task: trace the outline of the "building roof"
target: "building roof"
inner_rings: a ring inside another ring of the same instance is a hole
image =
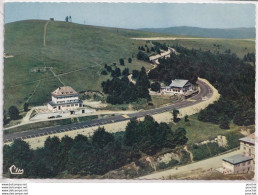
[[[230,163],[234,165],[244,162],[248,161],[253,159],[253,158],[245,156],[241,154],[238,154],[228,157],[223,158],[222,160]]]
[[[254,145],[255,143],[255,133],[251,134],[249,136],[239,139],[239,141],[241,141],[249,143]]]
[[[172,83],[170,85],[170,87],[180,87],[181,88],[185,86],[188,81],[189,80],[178,79],[172,80]]]
[[[62,86],[64,87],[60,87],[56,89],[56,90],[51,93],[52,95],[61,96],[72,95],[76,95],[78,94],[72,87],[68,86]]]

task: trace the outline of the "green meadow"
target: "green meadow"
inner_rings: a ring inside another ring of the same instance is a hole
[[[145,32],[134,30],[91,26],[55,21],[31,20],[10,23],[5,25],[5,31],[4,52],[15,57],[4,59],[4,109],[6,110],[12,105],[16,105],[20,110],[26,101],[31,105],[42,105],[48,102],[51,98],[50,93],[59,86],[66,85],[73,87],[76,91],[93,90],[102,91],[101,86],[101,82],[110,78],[110,75],[100,75],[103,69],[105,64],[112,65],[113,69],[115,68],[113,63],[122,70],[127,67],[131,72],[135,69],[139,70],[143,65],[147,70],[151,68],[150,64],[136,59],[138,51],[138,47],[147,44],[150,48],[152,43],[146,43],[146,41],[132,40],[131,37],[158,37],[162,36],[179,37],[183,36],[177,36]],[[254,41],[230,40],[211,40],[185,40],[165,41],[168,45],[179,44],[188,48],[199,48],[216,52],[215,44],[221,45],[220,50],[230,49],[242,58],[247,52],[254,52]],[[125,66],[119,65],[119,58],[123,58],[125,62]],[[132,63],[128,63],[128,57],[132,57]],[[45,36],[45,46],[44,43],[44,34]]]

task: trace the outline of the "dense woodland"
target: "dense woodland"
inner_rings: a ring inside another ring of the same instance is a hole
[[[136,71],[136,84],[131,83],[128,78],[129,70],[124,69],[126,70],[123,71],[123,76],[121,77],[120,78],[121,74],[115,74],[111,75],[113,76],[112,80],[107,79],[109,80],[102,82],[102,84],[103,92],[107,94],[108,94],[106,102],[113,104],[120,104],[133,102],[140,98],[145,98],[143,99],[151,100],[151,96],[149,94],[148,88],[150,87],[150,83],[147,76],[146,71],[144,67],[143,68],[142,66],[141,71]]]
[[[221,128],[227,129],[230,120],[233,120],[234,123],[238,125],[247,125],[254,124],[255,120],[255,67],[245,62],[248,61],[254,62],[254,54],[248,54],[242,59],[238,58],[236,55],[229,52],[213,54],[209,51],[193,50],[195,49],[190,50],[179,46],[173,46],[180,55],[171,54],[171,57],[167,59],[160,59],[160,63],[156,68],[151,70],[148,75],[150,79],[170,84],[171,80],[177,78],[190,80],[193,84],[197,81],[197,77],[205,78],[216,88],[222,96],[220,100],[209,106],[199,114],[199,120],[219,124]]]
[[[8,168],[15,163],[15,166],[24,169],[24,174],[16,176],[12,175],[8,177],[45,178],[62,177],[67,174],[84,176],[87,175],[101,175],[118,168],[133,161],[136,161],[146,154],[151,155],[155,154],[165,148],[175,148],[176,146],[183,145],[187,142],[186,133],[185,129],[179,128],[174,131],[165,123],[158,123],[150,116],[146,116],[144,121],[137,121],[136,119],[132,119],[128,124],[124,136],[114,136],[114,134],[106,132],[104,128],[100,128],[96,131],[94,133],[92,137],[88,138],[82,135],[78,135],[73,139],[67,136],[63,137],[61,140],[57,137],[47,138],[44,144],[44,147],[34,150],[30,149],[29,144],[21,140],[16,140],[10,145],[4,145],[3,154],[4,157],[3,166],[4,175],[8,173]]]

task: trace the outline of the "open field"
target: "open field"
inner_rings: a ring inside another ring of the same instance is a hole
[[[231,132],[240,132],[243,127],[230,123],[230,129],[228,130],[224,130],[218,127],[220,125],[200,121],[196,118],[198,118],[198,114],[194,114],[196,115],[189,116],[189,122],[185,122],[184,118],[181,119],[178,123],[174,124],[172,124],[172,129],[177,129],[175,128],[181,127],[185,128],[187,132],[187,136],[188,140],[187,144],[191,144],[198,143],[202,141],[209,140],[213,139],[217,137],[217,135],[226,135]],[[244,127],[246,128],[255,129],[254,125],[250,125],[252,126]],[[171,116],[172,118],[172,113]]]
[[[181,37],[182,39],[178,40],[167,40],[158,42],[164,42],[170,45],[177,44],[189,48],[194,48],[198,49],[224,52],[227,49],[231,49],[231,51],[241,57],[250,52],[254,52],[254,41],[223,39],[183,39],[186,36],[178,36],[132,30],[91,26],[63,22],[49,21],[44,34],[44,28],[47,21],[41,20],[29,20],[5,24],[5,35],[4,52],[15,57],[5,59],[4,66],[4,109],[8,109],[9,106],[14,105],[21,109],[23,105],[27,100],[30,105],[42,105],[50,100],[50,92],[56,88],[64,84],[69,85],[78,91],[89,90],[101,90],[101,82],[110,78],[110,74],[105,76],[100,74],[104,67],[104,64],[112,65],[114,62],[122,70],[127,66],[131,72],[134,68],[139,70],[143,65],[147,70],[151,68],[150,64],[136,59],[136,55],[138,52],[138,46],[143,46],[146,44],[150,47],[152,43],[146,43],[146,40],[133,40],[132,37],[160,37],[164,36],[171,37]],[[119,58],[124,58],[125,62],[125,66],[119,66]],[[130,57],[133,59],[131,64],[126,60]]]

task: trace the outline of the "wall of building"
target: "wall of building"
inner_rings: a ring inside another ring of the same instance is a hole
[[[253,161],[251,160],[249,161],[248,161],[234,165],[228,162],[224,161],[223,162],[222,164],[223,168],[223,173],[226,174],[238,174],[247,173],[253,171],[254,171]]]
[[[78,95],[74,96],[68,96],[58,97],[52,96],[52,100],[53,102],[58,104],[59,103],[67,103],[77,101],[79,101],[79,99]]]
[[[75,104],[73,103],[65,105],[57,105],[53,107],[49,104],[48,105],[48,109],[54,111],[55,111],[62,110],[60,111],[71,110],[78,109],[80,106],[80,104],[78,103]],[[55,107],[57,108],[54,108]]]
[[[224,174],[233,174],[234,172],[234,165],[231,164],[225,161],[222,161],[223,171]]]
[[[240,141],[240,148],[241,154],[243,154],[244,156],[253,157],[251,158],[255,159],[255,146],[252,144],[247,143],[242,141]]]
[[[236,174],[247,173],[253,171],[252,160],[248,161],[245,162],[241,163],[240,163],[234,166],[234,173]]]

